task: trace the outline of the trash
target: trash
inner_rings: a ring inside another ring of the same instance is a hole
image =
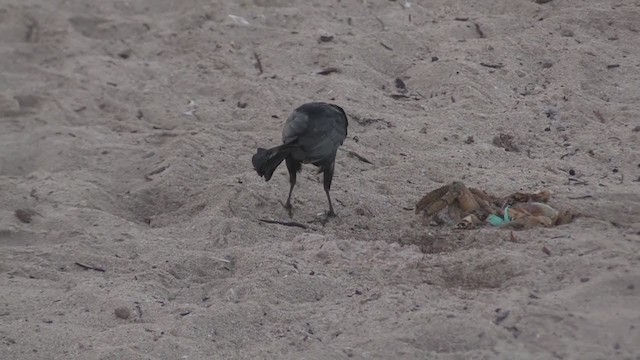
[[[502,134],[502,133],[493,138],[493,144],[498,147],[504,148],[506,151],[513,152],[519,152],[519,148],[515,145],[513,136],[508,134]]]
[[[472,229],[476,227],[480,222],[480,221],[476,215],[472,214],[465,217],[457,224],[456,228],[463,229]]]
[[[425,216],[432,216],[447,208],[448,215],[457,223],[456,228],[461,229],[472,229],[485,222],[495,227],[514,229],[527,229],[540,226],[549,227],[569,223],[578,215],[575,210],[568,208],[559,209],[547,204],[552,194],[547,190],[538,191],[531,193],[516,192],[504,197],[498,197],[490,195],[482,190],[474,188],[469,188],[461,182],[456,181],[427,193],[417,204],[415,210],[416,214],[423,212]]]
[[[250,25],[250,23],[244,18],[243,17],[229,14],[228,16],[233,20],[233,22],[239,25]]]
[[[190,109],[188,110],[183,112],[182,114],[188,116],[196,116],[195,111],[196,113],[197,107],[195,101],[191,100],[189,100],[187,107],[192,109]]]
[[[486,221],[490,223],[491,225],[496,226],[500,226],[510,222],[511,220],[508,213],[508,206],[504,211],[504,216],[500,217],[494,214],[491,214],[488,216]]]

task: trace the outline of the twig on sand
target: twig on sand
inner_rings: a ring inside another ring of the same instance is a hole
[[[163,166],[158,168],[144,175],[145,180],[150,181],[154,180],[150,177],[152,176],[160,173],[166,170],[169,166],[170,165],[165,165]]]
[[[360,155],[353,151],[349,150],[344,150],[342,151],[346,151],[348,156],[351,157],[355,158],[361,161],[369,164],[373,164],[371,161],[364,157]]]
[[[606,123],[607,122],[603,114],[598,110],[594,110],[593,113],[598,120],[602,123]]]
[[[212,259],[220,261],[226,263],[230,263],[232,262],[226,259],[214,257],[211,257]]]
[[[584,199],[593,198],[593,196],[591,195],[583,195],[581,196],[569,196],[566,198],[574,200]]]
[[[304,224],[296,222],[290,221],[284,221],[286,222],[281,221],[265,219],[259,219],[259,221],[272,224],[276,224],[286,226],[295,227],[299,227],[304,229],[308,229],[308,226]]]
[[[332,73],[336,73],[340,72],[339,69],[338,69],[334,67],[329,67],[316,72],[316,74],[321,75],[328,75]]]
[[[588,185],[588,183],[587,181],[583,181],[575,178],[569,178],[568,181],[567,185]]]
[[[499,69],[504,67],[505,65],[501,63],[497,64],[494,64],[481,62],[480,65],[486,67],[495,69]]]
[[[478,34],[480,37],[481,38],[485,38],[485,34],[484,33],[481,29],[479,24],[474,22],[475,29]]]
[[[137,312],[138,316],[138,321],[142,321],[142,318],[143,314],[142,309],[140,303],[136,301],[135,303],[134,301],[135,307],[135,311]]]
[[[106,270],[102,268],[88,265],[77,262],[74,263],[74,264],[84,269],[85,270],[92,270],[100,272],[106,272]]]
[[[380,40],[380,45],[387,49],[388,50],[393,51],[393,48],[392,48],[381,41]]]
[[[572,156],[577,154],[579,150],[580,149],[574,149],[574,151],[570,153],[567,153],[561,156],[560,159],[563,159],[569,156]]]
[[[264,73],[263,68],[260,57],[259,56],[256,51],[253,54],[256,61],[255,66],[257,70],[258,70],[260,75]]]
[[[380,23],[382,30],[383,31],[387,30],[386,29],[385,23],[377,16],[374,15],[375,19]]]

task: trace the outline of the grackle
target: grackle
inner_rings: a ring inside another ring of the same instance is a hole
[[[295,109],[285,122],[282,134],[282,145],[268,149],[258,148],[256,154],[252,158],[253,167],[259,175],[264,177],[266,182],[270,180],[275,170],[284,159],[289,173],[290,187],[289,193],[285,206],[291,218],[292,214],[291,198],[296,181],[296,175],[301,169],[302,164],[312,164],[318,167],[318,173],[323,173],[323,182],[329,205],[327,216],[335,216],[330,195],[330,189],[334,173],[335,160],[338,147],[342,145],[347,135],[348,120],[346,114],[342,108],[336,105],[323,102],[311,102],[302,105]]]

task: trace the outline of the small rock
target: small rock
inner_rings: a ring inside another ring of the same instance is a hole
[[[240,101],[237,102],[237,107],[240,108],[246,108],[248,105],[248,103]]]
[[[590,281],[589,280],[591,279],[588,277],[584,277],[579,280],[583,283]]]
[[[549,61],[545,61],[542,63],[542,67],[546,69],[549,68],[551,68],[553,66],[553,62]]]
[[[496,317],[495,324],[497,325],[507,319],[507,318],[510,314],[510,310],[507,310],[503,312],[497,311],[498,315]]]
[[[356,214],[359,216],[373,217],[374,216],[372,211],[367,208],[359,207],[355,209]]]
[[[475,140],[473,136],[468,136],[466,140],[464,141],[466,145],[467,144],[472,144],[476,141]]]
[[[0,116],[7,116],[16,114],[20,113],[20,102],[12,96],[0,93]]]
[[[123,59],[128,59],[131,55],[132,54],[132,50],[131,49],[127,49],[123,51],[122,51],[119,53],[118,54],[119,57]]]
[[[354,352],[353,350],[349,348],[345,348],[344,350],[343,348],[343,351],[347,357],[352,358],[350,357],[354,357]]]
[[[119,307],[114,310],[114,313],[117,318],[123,319],[127,320],[126,319],[130,318],[131,313],[129,309],[125,307]]]
[[[15,210],[15,215],[21,222],[26,223],[31,223],[33,215],[35,215],[35,211],[30,209],[19,209]]]
[[[433,56],[431,59],[432,62],[438,61],[440,59],[436,56]]]
[[[329,42],[333,40],[335,38],[331,35],[324,35],[320,36],[320,41],[323,42]]]
[[[519,152],[519,149],[517,145],[515,145],[514,138],[512,135],[506,134],[502,134],[502,133],[497,136],[495,136],[493,140],[493,144],[498,147],[504,148],[506,151],[513,152]]]
[[[569,175],[574,176],[575,176],[576,173],[574,169],[570,169],[569,171]]]
[[[406,89],[406,85],[402,79],[398,78],[396,78],[395,81],[395,85],[397,89],[401,92],[406,92],[407,88]]]
[[[568,29],[562,29],[560,33],[562,35],[560,36],[568,37],[572,37],[574,36],[574,32],[572,30]]]

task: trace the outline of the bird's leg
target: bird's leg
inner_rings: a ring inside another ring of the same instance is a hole
[[[293,214],[292,209],[291,199],[293,190],[295,185],[295,175],[293,176],[294,180],[290,182],[290,189],[288,197],[286,202],[284,206],[290,218],[292,218]]]
[[[335,217],[336,215],[333,208],[330,195],[330,191],[329,190],[325,190],[327,197],[329,205],[329,210],[327,214],[328,217]]]
[[[332,163],[330,167],[324,170],[323,177],[324,189],[326,193],[328,201],[329,206],[329,210],[327,214],[327,217],[335,217],[336,215],[333,208],[331,199],[330,194],[330,189],[332,181],[334,170],[334,163]]]
[[[291,219],[293,213],[292,212],[292,206],[291,201],[293,190],[295,186],[296,182],[296,176],[301,167],[301,163],[297,162],[291,157],[286,157],[286,163],[289,174],[290,182],[290,188],[287,200],[284,206],[288,213]]]

